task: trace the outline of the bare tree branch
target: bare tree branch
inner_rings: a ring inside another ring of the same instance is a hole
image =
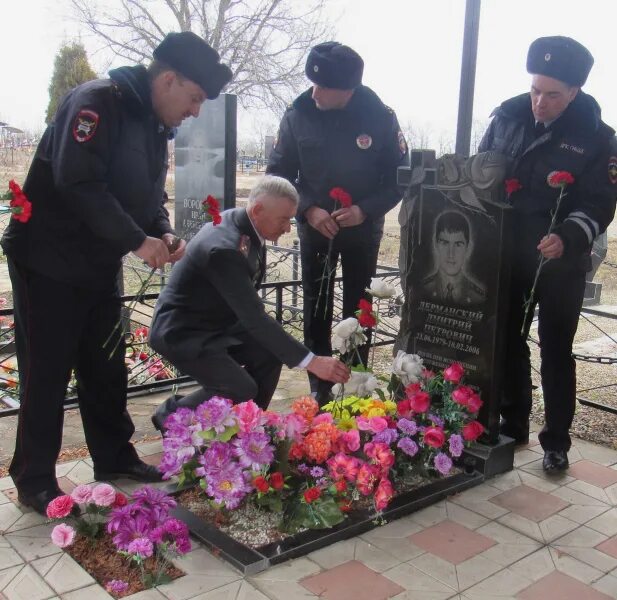
[[[98,39],[102,47],[131,62],[148,62],[153,50],[169,31],[195,31],[216,49],[235,75],[227,91],[237,94],[242,107],[269,108],[279,115],[291,99],[306,84],[303,69],[307,52],[312,45],[332,38],[332,27],[326,22],[323,10],[327,0],[241,0],[115,0],[118,4],[112,8],[104,8],[110,3],[103,0],[71,0],[73,17]]]

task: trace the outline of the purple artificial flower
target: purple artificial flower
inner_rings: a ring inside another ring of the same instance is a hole
[[[234,454],[238,457],[240,465],[251,468],[255,471],[260,471],[264,467],[270,465],[274,458],[274,448],[270,443],[270,437],[264,433],[255,431],[250,433],[239,436],[233,441],[235,447]]]
[[[167,519],[171,509],[176,507],[176,501],[162,490],[148,486],[143,486],[134,492],[131,496],[133,502],[133,506],[143,514],[147,515],[153,521],[152,528]]]
[[[236,462],[230,462],[226,469],[211,473],[206,475],[206,492],[217,504],[223,504],[229,509],[233,509],[237,507],[245,496],[254,489],[253,488],[241,467]]]
[[[322,487],[320,488],[327,487],[329,483],[329,482],[328,478],[324,477],[317,479],[316,482],[315,481],[317,487]]]
[[[324,469],[318,466],[315,466],[310,469],[310,475],[315,478],[319,478],[323,477],[325,473]]]
[[[432,413],[429,413],[428,417],[432,422],[435,426],[443,428],[444,426],[444,420],[438,416]]]
[[[457,434],[452,434],[449,439],[449,451],[452,456],[456,457],[460,457],[462,453],[464,448],[464,444],[462,436]]]
[[[418,431],[418,427],[415,421],[406,419],[407,418],[400,418],[397,423],[397,427],[404,433],[408,435],[415,435]]]
[[[107,531],[112,537],[113,542],[118,549],[126,551],[130,543],[135,539],[148,537],[150,532],[155,525],[149,515],[142,513],[139,507],[132,504],[127,505],[113,509],[110,514],[107,526]]]
[[[120,580],[114,580],[116,579],[108,581],[105,585],[105,590],[110,593],[120,594],[124,592],[128,589],[129,585],[127,582]]]
[[[386,428],[380,432],[375,435],[372,439],[373,443],[377,442],[386,444],[389,446],[395,442],[398,438],[398,433],[396,429],[390,428]]]
[[[194,458],[196,450],[192,445],[178,445],[174,443],[177,440],[164,439],[163,446],[164,451],[158,468],[163,474],[163,479],[167,480],[181,472],[183,466]]]
[[[417,443],[413,440],[407,437],[403,437],[397,442],[397,447],[410,457],[412,457],[416,455],[419,449]]]
[[[306,463],[302,463],[297,466],[297,471],[301,474],[305,475],[309,473],[310,472],[310,468]]]
[[[437,470],[443,475],[447,475],[452,468],[453,464],[451,458],[447,454],[440,452],[435,456],[434,461],[434,465]]]
[[[218,433],[224,432],[226,428],[237,424],[237,418],[232,410],[233,404],[231,400],[217,396],[215,396],[201,404],[196,408],[195,413],[196,418],[201,424],[204,430],[214,429]]]
[[[131,554],[135,554],[140,556],[143,558],[147,558],[153,555],[154,549],[153,544],[148,538],[144,537],[142,538],[138,538],[134,540],[128,545],[127,552]]]
[[[212,443],[203,455],[198,458],[199,463],[204,467],[195,469],[196,475],[203,477],[216,472],[226,469],[233,458],[233,447],[228,443],[216,441]]]

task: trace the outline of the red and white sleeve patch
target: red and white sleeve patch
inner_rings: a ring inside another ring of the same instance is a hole
[[[89,109],[84,109],[79,111],[73,123],[72,130],[73,138],[80,143],[87,142],[93,138],[97,129],[99,121],[99,114]]]

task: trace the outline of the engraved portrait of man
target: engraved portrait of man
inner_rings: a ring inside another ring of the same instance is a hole
[[[439,214],[435,222],[435,227],[433,241],[433,250],[435,263],[437,267],[436,271],[422,280],[422,287],[423,295],[435,301],[448,304],[465,305],[478,305],[486,300],[486,289],[479,281],[468,272],[467,267],[473,248],[471,237],[471,231],[468,219],[460,212],[452,210],[447,210]]]

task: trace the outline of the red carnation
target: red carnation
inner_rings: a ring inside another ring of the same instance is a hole
[[[218,225],[222,222],[222,218],[220,214],[220,204],[218,200],[209,194],[202,202],[202,206],[205,211],[211,219],[214,226]]]
[[[566,185],[573,184],[575,180],[571,173],[564,171],[553,171],[548,175],[547,180],[548,185],[555,188],[561,187],[565,187]]]
[[[347,488],[347,484],[345,480],[344,479],[340,479],[334,483],[334,485],[336,489],[336,491],[340,493],[344,492]]]
[[[421,391],[422,392],[417,392],[408,397],[408,399],[411,410],[417,413],[422,413],[426,412],[429,408],[431,403],[429,394]]]
[[[311,503],[316,500],[321,496],[321,490],[317,487],[311,487],[305,491],[303,495],[306,502],[310,504]]]
[[[254,486],[259,492],[266,493],[269,491],[270,486],[269,484],[264,477],[260,475],[256,477],[253,481]]]
[[[446,440],[446,436],[442,428],[436,427],[430,427],[425,430],[423,439],[425,444],[434,448],[438,448],[442,447]]]
[[[519,180],[515,178],[511,179],[507,179],[504,183],[506,192],[506,196],[509,198],[512,194],[523,188]]]
[[[120,492],[116,492],[115,500],[114,501],[112,505],[112,508],[116,508],[126,506],[128,502],[126,495]]]
[[[462,432],[463,438],[467,441],[473,441],[480,437],[484,431],[484,426],[477,421],[473,421],[468,423],[463,427]]]
[[[347,191],[340,187],[335,187],[330,190],[329,195],[334,201],[340,203],[341,207],[345,208],[349,208],[352,204],[352,197]]]
[[[270,475],[269,481],[272,488],[276,490],[281,490],[284,486],[284,475],[280,472],[275,472]]]
[[[376,326],[377,322],[376,316],[373,311],[372,303],[364,299],[360,299],[358,306],[359,311],[356,311],[357,316],[359,324],[363,327],[371,328]]]

